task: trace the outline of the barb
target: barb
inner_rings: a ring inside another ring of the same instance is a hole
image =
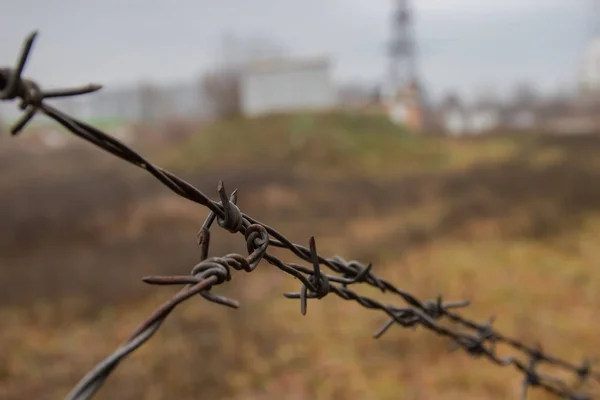
[[[493,317],[483,324],[470,320],[453,310],[469,306],[469,301],[444,302],[441,296],[434,300],[423,301],[372,273],[372,264],[365,265],[357,261],[347,261],[340,257],[326,258],[318,254],[314,237],[310,238],[308,248],[292,242],[273,228],[241,212],[237,205],[237,189],[228,196],[223,182],[219,182],[218,189],[219,201],[214,201],[193,186],[169,172],[153,164],[113,137],[46,104],[44,99],[86,94],[100,89],[100,85],[88,85],[77,89],[44,91],[34,81],[22,78],[22,74],[37,34],[33,32],[26,40],[15,67],[0,69],[0,100],[10,101],[19,100],[23,116],[11,129],[12,136],[18,134],[39,111],[47,115],[73,134],[149,173],[178,195],[208,208],[210,212],[198,233],[198,243],[201,247],[201,261],[186,276],[151,276],[143,278],[144,282],[155,285],[185,285],[182,290],[156,310],[132,335],[128,340],[81,379],[68,395],[67,399],[89,399],[95,394],[122,360],[150,339],[177,305],[197,294],[211,302],[233,308],[239,307],[236,301],[212,293],[211,289],[230,280],[232,270],[253,272],[263,260],[300,281],[302,285],[299,292],[283,294],[287,298],[300,300],[301,314],[306,314],[308,299],[321,299],[331,294],[348,301],[353,301],[366,308],[383,312],[388,316],[388,320],[373,336],[378,339],[394,325],[414,329],[418,326],[452,340],[452,350],[461,349],[474,358],[485,358],[499,366],[511,366],[523,375],[523,399],[527,396],[529,388],[537,387],[559,397],[577,400],[590,398],[559,379],[537,371],[540,364],[550,364],[569,372],[578,379],[579,387],[592,380],[600,382],[600,375],[592,370],[592,360],[584,360],[579,366],[544,352],[540,346],[532,347],[492,329]],[[232,233],[241,233],[246,241],[248,256],[229,254],[222,257],[209,257],[210,232],[215,219],[220,227]],[[404,307],[387,305],[359,294],[348,288],[358,284],[371,286],[400,298],[408,305]],[[312,268],[279,259],[268,252],[270,246],[286,249],[299,259],[310,264]],[[519,356],[501,358],[495,353],[498,342],[511,347]],[[465,332],[456,331],[441,324],[444,320],[454,322]],[[326,267],[336,275],[325,274],[321,266]]]

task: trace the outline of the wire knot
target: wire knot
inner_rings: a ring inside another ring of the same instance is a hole
[[[179,285],[181,284],[194,286],[204,282],[202,289],[197,293],[209,301],[233,308],[239,308],[238,302],[212,293],[210,291],[214,285],[218,285],[231,280],[230,265],[237,269],[241,269],[240,265],[245,262],[244,257],[239,255],[229,255],[224,257],[220,257],[206,258],[193,267],[190,275],[182,276],[149,276],[142,278],[145,283],[156,285]],[[210,282],[206,282],[209,278]]]
[[[309,241],[310,253],[313,270],[313,274],[308,277],[301,289],[300,293],[288,293],[287,296],[291,298],[297,298],[296,296],[300,297],[301,314],[305,316],[307,309],[307,301],[309,298],[316,299],[321,299],[327,295],[330,291],[331,287],[329,280],[326,274],[322,273],[319,262],[319,257],[316,249],[316,245],[314,237],[311,237]]]
[[[31,107],[37,110],[42,106],[42,102],[44,98],[44,95],[39,85],[33,81],[27,80],[21,80],[20,83],[22,87],[22,91],[20,95],[21,101],[18,107],[22,110],[25,110],[26,108]]]
[[[240,231],[244,224],[244,219],[240,210],[233,200],[232,202],[227,195],[223,182],[219,180],[218,191],[221,201],[220,203],[223,208],[223,216],[217,215],[217,221],[220,227],[224,228],[231,233],[236,233]]]
[[[226,257],[213,257],[202,261],[192,268],[191,275],[198,279],[204,279],[213,276],[218,279],[210,286],[206,289],[209,290],[214,285],[218,285],[230,280],[231,276],[230,270]]]
[[[32,80],[22,78],[22,74],[38,32],[32,32],[27,38],[22,48],[21,53],[14,68],[6,68],[0,69],[0,100],[10,101],[11,100],[20,99],[19,108],[25,112],[16,123],[11,127],[11,135],[17,135],[25,127],[40,110],[52,118],[60,122],[60,118],[64,116],[42,102],[46,99],[51,98],[66,97],[89,93],[99,90],[102,86],[92,84],[79,88],[58,90],[44,91]]]
[[[436,300],[432,300],[424,302],[424,310],[428,316],[435,320],[440,318],[445,315],[446,311],[445,306],[443,302],[442,296],[438,296]]]
[[[314,290],[307,288],[309,292],[309,297],[312,298],[320,299],[324,297],[329,293],[330,289],[330,282],[326,274],[320,274],[320,276],[312,275],[307,278],[309,282],[314,286]]]
[[[249,269],[246,271],[249,272],[255,269],[266,254],[269,244],[269,235],[265,227],[259,224],[252,224],[246,228],[245,235],[249,256],[247,260],[249,264]]]
[[[371,274],[372,263],[365,266],[361,263],[355,260],[347,261],[339,256],[335,256],[331,259],[328,259],[329,264],[335,267],[334,270],[342,274],[343,277],[354,283],[367,283],[378,288],[383,292],[386,289],[384,284],[377,278]],[[347,287],[347,283],[342,283],[342,287]]]

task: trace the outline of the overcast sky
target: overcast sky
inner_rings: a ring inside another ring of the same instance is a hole
[[[330,54],[334,60],[335,80],[381,81],[386,71],[385,45],[389,35],[392,0],[119,0],[88,1],[84,0],[1,0],[0,5],[0,65],[12,63],[25,35],[35,28],[40,32],[27,73],[46,86],[61,86],[97,82],[109,87],[150,79],[161,82],[179,81],[195,77],[203,69],[212,65],[219,53],[219,40],[227,31],[242,36],[268,37],[285,47],[289,53],[299,55]],[[582,53],[590,36],[593,0],[413,0],[420,75],[433,96],[455,89],[462,93],[472,93],[493,85],[504,92],[518,81],[530,80],[546,91],[574,85]]]

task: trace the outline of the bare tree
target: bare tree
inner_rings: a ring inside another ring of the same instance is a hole
[[[473,103],[478,106],[491,107],[496,107],[500,105],[501,101],[501,97],[497,87],[493,85],[489,84],[485,84],[479,86],[476,90],[473,97]]]
[[[239,72],[234,69],[214,69],[204,74],[202,81],[202,87],[205,95],[212,109],[215,116],[221,118],[229,118],[237,116],[241,113],[240,91]]]
[[[532,108],[536,106],[539,101],[540,96],[538,92],[534,86],[528,82],[522,82],[515,86],[512,97],[515,105],[519,107]]]
[[[440,103],[440,108],[444,110],[452,110],[460,108],[463,105],[460,97],[457,92],[453,91],[448,91],[444,96]]]

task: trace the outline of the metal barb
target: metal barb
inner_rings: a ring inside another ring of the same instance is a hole
[[[213,288],[232,279],[231,270],[252,272],[263,260],[302,282],[300,293],[284,293],[286,298],[301,299],[301,313],[306,314],[307,298],[320,299],[332,294],[344,300],[355,302],[367,309],[376,310],[387,315],[388,320],[374,336],[379,337],[394,325],[412,329],[419,327],[451,340],[455,349],[463,349],[469,356],[486,359],[499,366],[511,366],[523,376],[523,399],[531,387],[536,387],[558,397],[573,399],[586,399],[590,397],[569,387],[560,379],[539,373],[537,367],[541,364],[551,364],[579,378],[581,384],[600,380],[600,374],[594,371],[590,360],[577,365],[546,353],[539,347],[530,346],[492,329],[493,318],[482,324],[458,314],[455,310],[469,306],[469,301],[443,302],[441,296],[433,300],[422,301],[412,294],[373,274],[371,264],[365,265],[357,261],[346,261],[338,256],[328,258],[318,255],[314,237],[310,239],[308,248],[292,242],[275,229],[241,212],[237,204],[237,189],[228,197],[223,183],[219,182],[217,190],[220,201],[214,201],[189,183],[169,172],[151,163],[139,154],[107,133],[76,119],[45,103],[45,98],[66,97],[90,93],[100,89],[101,85],[90,85],[77,89],[42,91],[34,81],[21,77],[37,34],[33,32],[26,38],[15,68],[0,68],[0,101],[19,101],[24,112],[20,120],[12,129],[13,134],[20,132],[39,110],[68,131],[102,150],[146,171],[176,194],[207,208],[209,213],[198,233],[198,243],[201,247],[200,261],[188,275],[164,276],[150,276],[143,278],[144,283],[161,286],[184,285],[183,289],[149,316],[122,346],[87,373],[66,397],[70,400],[88,399],[93,396],[122,360],[149,340],[177,305],[198,294],[206,300],[232,308],[239,307],[238,302],[212,293]],[[232,233],[241,233],[246,240],[248,255],[228,254],[221,257],[209,257],[210,231],[216,219],[220,227]],[[352,291],[347,287],[358,284],[372,287],[403,300],[407,306],[387,305]],[[268,252],[270,246],[288,250],[296,258],[311,264],[312,268],[279,259]],[[497,355],[495,347],[499,342],[514,350],[515,356],[502,358]],[[460,329],[448,328],[442,321],[451,322]],[[328,268],[333,274],[325,274],[322,267]],[[527,365],[516,356],[530,360]]]

